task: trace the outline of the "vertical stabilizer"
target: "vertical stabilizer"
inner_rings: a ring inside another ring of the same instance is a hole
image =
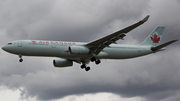
[[[158,26],[147,38],[139,45],[145,45],[158,46],[162,38],[162,37],[165,27],[161,26]]]

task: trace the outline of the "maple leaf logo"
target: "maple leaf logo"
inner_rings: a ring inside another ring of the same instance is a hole
[[[155,33],[152,38],[151,36],[151,40],[154,42],[152,43],[159,43],[160,39],[160,37],[158,37]]]

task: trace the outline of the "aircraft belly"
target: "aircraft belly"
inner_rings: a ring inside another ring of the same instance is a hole
[[[69,54],[69,52],[67,52],[61,51],[58,56],[59,57],[69,59],[76,60],[80,60],[89,59],[93,56],[90,54],[79,55],[77,54]]]

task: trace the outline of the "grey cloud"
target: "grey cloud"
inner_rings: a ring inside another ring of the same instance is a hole
[[[179,39],[180,37],[179,32],[180,32],[179,28],[180,30],[179,22],[180,24],[180,22],[179,18],[180,14],[175,12],[178,12],[180,10],[179,3],[178,4],[176,0],[170,1],[172,2],[166,1],[168,0],[163,1],[163,3],[160,1],[156,1],[152,0],[153,3],[151,4],[150,5],[152,9],[149,10],[151,15],[150,19],[149,20],[146,25],[147,25],[146,30],[142,31],[144,32],[138,32],[142,34],[140,34],[137,36],[133,36],[135,39],[142,40],[140,36],[139,35],[141,35],[145,37],[146,37],[144,33],[148,33],[152,31],[155,27],[160,26],[165,26],[165,29],[162,42],[165,42],[169,40],[175,39]],[[170,7],[172,8],[169,8]],[[152,30],[149,30],[150,29]]]
[[[137,2],[133,2],[134,6],[131,6],[132,0],[125,1],[127,2],[122,1],[112,0],[110,4],[106,1],[99,0],[98,2],[86,1],[81,1],[77,2],[73,1],[40,1],[36,2],[28,1],[30,2],[24,1],[20,1],[15,4],[11,2],[4,1],[1,12],[2,12],[2,18],[5,24],[0,27],[6,29],[8,35],[10,35],[20,39],[23,38],[43,39],[60,40],[69,40],[76,41],[80,38],[75,36],[81,36],[85,37],[79,41],[87,41],[90,36],[95,36],[100,33],[103,27],[107,25],[114,20],[120,19],[123,21],[137,17],[142,14],[142,9],[147,5],[147,1],[139,0],[143,5]],[[120,5],[124,3],[124,6]],[[15,18],[17,20],[11,20]],[[20,6],[23,4],[25,6]]]
[[[9,37],[19,38],[19,39],[23,38],[27,38],[28,36],[28,32],[26,31],[26,27],[30,24],[36,21],[37,21],[45,16],[49,11],[51,6],[53,6],[53,2],[47,1],[42,1],[44,0],[38,1],[23,1],[23,0],[16,2],[18,1],[9,1],[5,0],[7,1],[2,1],[1,6],[0,13],[1,11],[1,19],[0,17],[1,25],[1,29],[4,29]]]
[[[66,70],[63,72],[59,73],[59,70],[55,70],[53,75],[47,71],[43,73],[38,73],[33,76],[38,77],[42,83],[32,82],[33,78],[30,79],[27,75],[27,80],[31,82],[31,84],[25,84],[26,88],[29,92],[27,94],[34,96],[38,95],[38,98],[45,100],[56,99],[67,95],[76,94],[80,94],[100,92],[111,92],[122,95],[122,96],[127,97],[139,96],[152,97],[151,100],[156,100],[165,98],[172,94],[167,94],[171,89],[173,94],[176,94],[178,88],[179,90],[179,86],[180,82],[176,79],[180,77],[179,76],[178,64],[174,67],[170,66],[175,63],[164,56],[166,53],[159,56],[153,56],[153,54],[147,57],[143,57],[139,59],[133,60],[121,60],[120,62],[116,61],[115,62],[111,61],[115,65],[111,65],[105,66],[108,64],[104,60],[102,65],[94,68],[88,73],[82,73],[85,71],[75,71],[76,67]],[[147,64],[135,63],[140,61]],[[160,63],[156,60],[161,60],[164,61]],[[52,78],[55,74],[56,78]],[[173,53],[167,53],[171,55]],[[177,52],[176,50],[172,52]],[[168,65],[166,64],[168,61]],[[81,74],[77,73],[81,72]],[[169,52],[171,51],[166,51]],[[178,59],[180,58],[175,58]],[[102,70],[103,67],[103,72]]]

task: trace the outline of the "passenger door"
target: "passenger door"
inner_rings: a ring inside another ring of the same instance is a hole
[[[22,47],[22,41],[18,41],[18,47]]]

